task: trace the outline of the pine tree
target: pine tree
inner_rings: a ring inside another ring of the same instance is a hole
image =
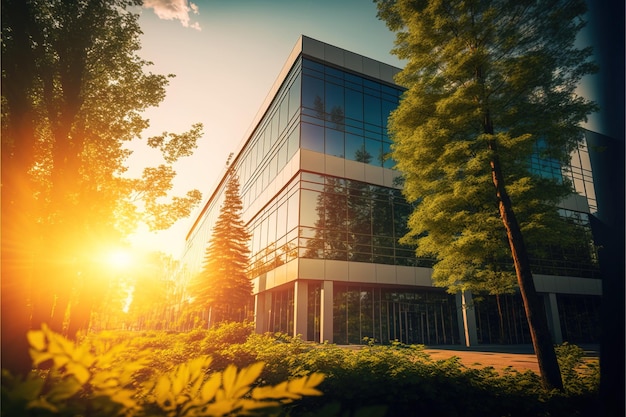
[[[524,305],[544,387],[562,388],[560,373],[541,300],[535,289],[525,239],[539,235],[543,239],[555,238],[548,227],[556,217],[555,205],[571,192],[571,185],[561,178],[546,178],[531,172],[529,161],[533,154],[565,164],[583,136],[579,124],[596,107],[574,93],[580,78],[596,68],[589,62],[590,48],[578,49],[574,44],[577,33],[584,26],[585,1],[533,0],[449,1],[378,0],[379,15],[397,35],[395,54],[408,63],[396,80],[408,88],[399,106],[390,119],[390,132],[393,138],[392,155],[405,179],[404,193],[409,201],[418,203],[409,221],[410,232],[403,241],[417,244],[417,255],[432,254],[436,255],[435,276],[452,275],[453,282],[461,286],[476,278],[476,271],[487,271],[485,278],[498,271],[494,266],[500,263],[502,241],[507,242]]]
[[[203,269],[192,285],[191,291],[197,305],[204,309],[209,311],[210,325],[226,321],[243,321],[247,316],[251,299],[252,285],[246,273],[248,267],[250,250],[248,245],[250,236],[242,219],[241,212],[243,207],[239,192],[239,183],[238,178],[231,170],[226,185],[224,201],[212,233],[211,239],[205,255]]]

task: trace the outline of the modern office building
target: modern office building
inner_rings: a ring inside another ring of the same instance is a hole
[[[431,284],[431,260],[416,258],[413,248],[401,245],[397,240],[407,232],[407,219],[412,209],[402,196],[393,161],[386,158],[391,143],[387,133],[387,116],[398,105],[403,89],[394,83],[394,76],[400,69],[304,36],[299,39],[229,167],[240,179],[244,221],[252,235],[250,277],[254,284],[254,316],[257,332],[280,331],[314,341],[344,344],[362,343],[367,336],[383,343],[396,340],[406,343],[442,344],[477,343],[530,343],[530,339],[519,295],[472,297],[472,293],[453,295]],[[596,342],[601,281],[590,253],[564,257],[558,255],[534,261],[536,287],[542,294],[555,341]],[[582,145],[567,170],[550,160],[531,160],[531,169],[546,175],[570,175],[579,193],[563,203],[562,214],[587,227],[595,203],[593,179],[587,149]],[[225,172],[188,234],[183,261],[191,275],[200,271],[204,254],[222,203],[227,176]],[[504,318],[506,340],[499,338],[498,303]]]

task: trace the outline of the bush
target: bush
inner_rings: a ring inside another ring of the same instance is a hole
[[[35,365],[53,364],[46,370],[39,370],[22,382],[3,373],[3,415],[35,415],[34,409],[41,415],[113,415],[125,413],[141,416],[189,415],[213,412],[218,391],[241,378],[243,396],[231,400],[230,415],[237,415],[245,410],[262,415],[361,417],[406,416],[568,416],[591,416],[598,405],[599,370],[596,363],[586,361],[580,347],[566,344],[556,348],[566,390],[562,392],[542,390],[539,375],[531,371],[519,372],[509,368],[499,372],[489,367],[479,369],[467,368],[456,358],[434,361],[425,352],[423,346],[396,343],[382,347],[369,340],[366,346],[354,350],[331,344],[314,344],[283,334],[255,334],[250,323],[231,324],[208,330],[197,330],[187,333],[149,332],[145,333],[111,332],[89,335],[76,346],[46,331],[31,334],[31,342],[36,346]],[[299,400],[294,403],[295,387],[286,381],[296,381],[306,387],[324,392],[324,396],[306,395],[317,391],[298,392]],[[214,388],[216,393],[209,403],[196,395],[204,389],[211,392]],[[218,376],[224,386],[215,389]],[[310,378],[325,374],[323,381]],[[10,410],[29,410],[26,414]],[[262,400],[267,402],[256,403],[247,400]],[[280,399],[271,397],[283,393]]]

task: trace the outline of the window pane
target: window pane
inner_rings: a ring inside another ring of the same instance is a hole
[[[364,147],[364,140],[362,136],[351,134],[346,134],[345,147],[345,158],[352,160],[357,160],[357,158]]]
[[[320,126],[314,125],[307,123],[301,123],[301,147],[303,148],[322,153],[324,152],[324,129]]]
[[[366,151],[371,157],[370,163],[374,165],[382,166],[382,142],[378,140],[369,139],[365,139],[365,145]]]
[[[330,116],[326,119],[336,123],[343,123],[344,113],[345,115],[344,104],[344,91],[343,87],[332,83],[327,82],[326,85],[325,108],[324,106],[325,112]]]
[[[320,196],[320,193],[315,191],[309,190],[301,190],[301,202],[300,225],[305,226],[314,227],[318,224],[319,218],[316,208],[318,205],[318,200]]]
[[[366,94],[364,97],[364,119],[367,123],[374,124],[380,126],[382,125],[381,114],[381,99]]]
[[[345,114],[347,118],[358,120],[363,120],[363,94],[354,90],[346,89],[345,94]]]
[[[326,135],[325,140],[326,147],[325,154],[331,155],[343,158],[344,156],[344,135],[343,131],[333,129],[325,128]]]
[[[290,118],[295,114],[300,107],[300,101],[301,79],[299,74],[293,83],[290,88],[289,95],[289,114]]]
[[[309,108],[315,109],[316,107],[316,103],[322,103],[324,98],[324,83],[322,79],[315,78],[308,76],[303,76],[302,83],[302,105]],[[320,104],[317,104],[318,108]]]

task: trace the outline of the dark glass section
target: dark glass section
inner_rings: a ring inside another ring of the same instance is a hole
[[[309,130],[302,129],[302,148],[369,164],[390,168],[395,165],[388,157],[390,148],[387,136],[387,120],[391,112],[397,107],[402,90],[398,87],[391,86],[354,74],[315,62],[307,59],[303,59],[302,98],[302,121],[314,125],[326,127],[324,138],[316,132],[314,136],[324,141],[324,146],[313,142]]]
[[[386,343],[397,341],[408,344],[458,344],[458,325],[454,297],[442,291],[434,290],[421,290],[395,289],[334,283],[334,307],[333,316],[334,342],[340,344],[363,344],[366,337],[378,343]]]
[[[594,243],[588,214],[570,210],[560,209],[559,212],[567,228],[570,240],[560,245],[537,245],[529,247],[530,258],[533,273],[560,276],[570,276],[601,279],[596,247]]]
[[[524,344],[531,343],[530,335],[521,297],[518,292],[514,294],[505,294],[496,296],[490,295],[481,296],[475,294],[473,306],[476,318],[476,322],[478,339],[478,343],[485,344]]]
[[[302,173],[302,182],[299,251],[301,257],[416,266],[429,266],[431,263],[420,263],[415,257],[413,248],[402,245],[397,241],[407,232],[407,219],[412,210],[398,190],[357,181],[307,173]]]
[[[320,328],[321,306],[321,283],[309,282],[308,287],[307,320],[307,340],[320,342]]]
[[[293,285],[289,288],[284,290],[271,292],[272,302],[272,307],[269,314],[270,318],[269,327],[271,332],[281,332],[293,336],[294,320],[294,290]]]
[[[527,344],[531,343],[530,335],[524,310],[523,302],[519,293],[514,294],[475,296],[473,306],[475,311],[478,336],[478,342],[482,344]],[[599,317],[601,296],[557,294],[557,304],[563,341],[571,343],[599,343],[600,322]]]
[[[600,331],[601,327],[600,322],[601,296],[574,295],[566,294],[556,294],[563,340],[570,343],[600,343]]]

